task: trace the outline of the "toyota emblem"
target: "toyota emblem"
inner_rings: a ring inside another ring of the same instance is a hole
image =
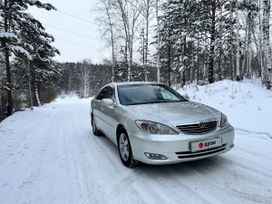
[[[205,123],[202,122],[198,124],[198,127],[201,128],[205,128]]]

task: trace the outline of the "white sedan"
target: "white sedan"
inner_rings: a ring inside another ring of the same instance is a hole
[[[98,136],[105,134],[113,143],[117,145],[122,163],[128,167],[134,167],[139,161],[148,164],[169,164],[206,158],[220,154],[229,151],[234,145],[234,128],[229,124],[225,115],[211,107],[198,103],[187,100],[178,93],[164,84],[144,82],[128,82],[124,83],[112,83],[104,86],[91,102],[91,117],[93,134]]]

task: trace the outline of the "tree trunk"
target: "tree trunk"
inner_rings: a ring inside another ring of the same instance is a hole
[[[11,72],[10,67],[9,54],[9,50],[7,47],[4,49],[5,55],[6,73],[7,79],[7,88],[8,86],[7,95],[8,102],[7,111],[7,116],[8,116],[12,115],[13,111],[13,106],[12,91],[12,87]],[[6,44],[5,46],[7,46]]]
[[[116,64],[115,50],[115,46],[114,37],[112,25],[110,26],[111,34],[111,39],[112,55],[112,67],[111,71],[112,71],[111,81],[114,82],[115,80],[115,69],[117,62]]]
[[[132,71],[133,57],[133,40],[130,40],[129,51],[129,56],[128,71],[128,81],[131,81],[132,76],[131,69]]]
[[[157,27],[156,25],[157,29],[157,57],[156,61],[157,75],[157,82],[160,82],[160,56],[159,52],[160,48],[160,39],[159,24],[159,18],[158,14],[159,8],[159,0],[156,0],[156,13]]]
[[[252,67],[251,63],[252,59],[252,54],[251,50],[249,50],[248,55],[248,69],[247,70],[248,74],[247,75],[250,80],[252,77]]]
[[[34,87],[35,97],[37,104],[37,106],[41,106],[41,104],[39,95],[39,91],[37,82],[35,80]]]
[[[264,0],[263,3],[263,9],[264,7],[263,14],[263,35],[264,51],[264,66],[263,81],[266,85],[269,84],[269,70],[271,70],[271,59],[270,40],[270,27],[269,23],[270,17],[270,12],[271,4],[270,0]]]
[[[110,33],[111,45],[112,51],[111,49],[112,53],[111,52],[112,56],[112,66],[111,73],[112,71],[111,75],[112,74],[111,78],[111,82],[114,82],[115,80],[115,68],[117,63],[116,61],[115,48],[115,44],[113,28],[112,18],[110,14],[109,7],[109,5],[106,5],[106,2],[105,5],[104,4],[106,11],[109,23]]]
[[[71,88],[72,76],[71,72],[69,72],[68,79],[68,89],[67,93],[69,94],[71,92]]]
[[[125,5],[124,5],[122,0],[117,0],[116,2],[120,10],[121,18],[123,20],[121,20],[124,27],[125,37],[124,35],[125,43],[124,58],[124,62],[127,69],[127,81],[130,81],[131,79],[131,74],[130,59],[127,58],[131,56],[127,56],[130,55],[131,46],[130,45],[131,39],[129,26],[128,17],[127,4],[129,2],[125,1]]]
[[[171,84],[171,44],[169,39],[168,50],[168,85],[170,88]]]
[[[9,56],[10,52],[7,43],[4,43],[4,48],[5,62],[6,68],[7,86],[8,87],[7,94],[8,103],[7,110],[7,116],[8,116],[12,115],[13,111],[13,107],[12,90],[12,85],[11,72]],[[9,30],[9,15],[6,11],[5,13],[4,22],[4,28],[5,32],[8,32]],[[5,0],[4,2],[4,6],[6,9],[10,6],[8,4],[8,0]]]
[[[260,66],[260,73],[259,73],[261,77],[261,78],[263,82],[263,72],[264,74],[263,65],[263,37],[262,30],[263,32],[262,25],[262,18],[261,14],[262,0],[258,0],[258,4],[259,10],[258,15],[259,31],[259,57],[258,55]]]
[[[248,72],[248,61],[249,45],[249,35],[248,31],[250,30],[248,28],[249,24],[248,17],[247,15],[246,21],[245,38],[244,36],[245,40],[244,56],[242,60],[241,58],[242,62],[241,71],[243,76],[247,76]]]
[[[233,59],[234,51],[234,47],[232,43],[230,45],[231,50],[230,55],[230,61],[229,66],[230,64],[230,69],[227,70],[229,70],[228,73],[232,81],[233,79],[234,81],[234,63]],[[233,23],[231,23],[230,25],[231,41],[234,41],[233,30]],[[233,5],[231,2],[230,15],[230,20],[233,22],[234,18],[233,20]]]
[[[218,65],[218,76],[219,80],[222,80],[222,62],[223,50],[222,35],[223,29],[222,20],[223,6],[221,5],[219,13],[219,39],[220,37],[219,42],[219,50]]]
[[[241,80],[240,65],[240,44],[239,27],[238,10],[238,0],[237,0],[236,5],[236,22],[237,20],[236,25],[237,23],[236,28],[236,80],[239,81]]]
[[[31,80],[32,82],[31,72],[29,59],[27,63],[27,68],[28,68],[27,70],[28,74],[27,72],[28,78],[28,85],[29,93],[30,107],[32,111],[33,108],[33,104],[32,89],[32,85]]]
[[[208,77],[209,83],[213,83],[214,81],[214,62],[215,44],[215,35],[216,29],[215,31],[216,15],[216,0],[213,0],[212,2],[211,19],[211,29],[210,33],[211,39],[210,45],[209,58],[209,73]]]
[[[182,83],[182,87],[184,87],[186,83],[185,70],[182,70],[182,79],[183,77]]]
[[[197,84],[199,84],[199,80],[200,68],[200,55],[199,51],[200,45],[200,36],[198,36],[198,41],[197,45],[198,43],[197,56],[197,65],[196,78]]]
[[[147,81],[147,68],[145,64],[145,51],[144,46],[145,48],[145,42],[144,29],[142,29],[141,38],[142,36],[142,43],[141,41],[142,45],[142,54],[141,52],[142,56],[142,66],[144,74],[144,81]]]
[[[252,34],[254,34],[253,30],[254,30],[252,11],[249,11],[248,18],[248,49],[247,54],[248,52],[247,65],[248,63],[247,72],[247,77],[250,78],[252,77],[252,67],[251,63],[252,57],[252,51],[251,47],[252,41]],[[258,48],[257,49],[258,51]]]
[[[146,5],[146,14],[145,18],[146,22],[146,27],[145,31],[146,29],[145,38],[145,56],[144,60],[145,74],[145,81],[149,80],[148,79],[147,67],[148,61],[148,55],[149,39],[149,24],[150,8],[150,0],[147,0]]]

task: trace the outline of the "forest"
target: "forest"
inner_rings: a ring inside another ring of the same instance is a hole
[[[109,59],[105,59],[99,64],[92,63],[91,59],[83,59],[79,62],[59,62],[54,59],[56,55],[61,55],[60,51],[51,44],[56,40],[47,31],[39,20],[34,18],[28,11],[30,7],[36,7],[50,12],[57,9],[52,4],[28,0],[1,0],[0,6],[0,120],[16,111],[38,106],[51,101],[60,95],[73,94],[86,98],[92,96],[106,83],[118,81],[155,81],[165,83],[171,86],[181,86],[191,83],[202,85],[225,79],[235,80],[239,81],[244,79],[261,80],[264,88],[271,89],[272,72],[271,51],[271,0],[200,0],[196,1],[182,0],[99,0],[96,9],[97,16],[96,20],[100,27],[99,31],[104,43],[111,52]]]

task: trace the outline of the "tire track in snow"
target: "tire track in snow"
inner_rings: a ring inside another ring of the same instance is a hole
[[[31,128],[27,127],[28,128],[25,132],[27,131],[29,133],[23,138],[23,143],[28,145],[28,149],[24,149],[24,155],[21,157],[15,154],[13,158],[16,158],[18,161],[17,165],[9,161],[4,164],[1,168],[1,172],[3,172],[2,176],[0,180],[5,180],[11,184],[1,191],[4,192],[2,197],[4,198],[8,195],[14,195],[8,198],[9,202],[2,202],[5,203],[14,203],[18,200],[24,201],[26,202],[30,202],[31,198],[29,195],[33,188],[32,188],[37,178],[35,173],[39,169],[35,167],[40,165],[42,161],[38,156],[40,154],[34,150],[40,144],[44,144],[43,134],[41,133],[48,134],[48,129],[43,127],[49,127],[51,117],[50,116],[51,114],[47,115],[48,113],[46,111],[45,115],[41,114],[40,118],[36,124],[36,121],[29,120],[28,123],[34,122],[35,125],[31,126]],[[15,151],[21,151],[23,145],[20,145],[19,148],[15,148]],[[47,154],[42,154],[40,155],[44,156]],[[17,130],[16,126],[14,129]],[[19,134],[18,136],[23,136]],[[33,166],[35,168],[30,168]],[[9,180],[6,179],[9,178]]]
[[[98,160],[92,163],[86,161],[85,163],[92,166],[96,165],[101,170],[91,172],[91,173],[99,175],[103,175],[99,181],[96,176],[96,179],[98,184],[103,192],[102,195],[98,193],[97,198],[93,196],[93,199],[98,199],[105,198],[107,202],[101,202],[106,203],[110,201],[112,203],[118,203],[123,202],[127,199],[127,202],[131,202],[131,200],[141,200],[141,203],[145,203],[139,198],[141,197],[137,188],[135,189],[133,186],[134,178],[129,173],[127,176],[126,172],[130,172],[130,170],[122,166],[119,157],[116,146],[112,143],[107,138],[102,136],[100,137],[94,136],[90,131],[90,119],[82,116],[85,114],[80,114],[82,115],[77,115],[77,120],[79,120],[82,127],[78,128],[82,131],[88,129],[87,134],[89,135],[80,138],[81,145],[87,148],[91,149],[95,149],[95,151],[87,152],[86,156],[89,161]],[[139,195],[138,199],[127,198],[126,195],[127,193],[137,195]],[[87,177],[90,175],[90,172],[84,172]],[[89,140],[82,143],[85,138]],[[102,167],[103,164],[108,167]],[[121,171],[123,174],[119,175]],[[82,120],[83,117],[85,120]],[[87,168],[85,167],[83,170]]]
[[[148,198],[153,199],[153,201],[157,200],[156,204],[157,203],[164,203],[167,201],[158,195],[156,191],[152,191],[150,190],[156,188],[147,183],[140,187],[137,183],[137,174],[133,176],[134,170],[123,167],[119,159],[119,155],[116,147],[110,140],[105,137],[97,137],[93,135],[90,131],[90,122],[89,115],[85,114],[86,112],[80,114],[74,115],[80,123],[82,127],[79,128],[81,131],[87,129],[92,143],[91,145],[97,150],[94,154],[100,155],[98,159],[103,161],[106,165],[110,167],[108,172],[97,172],[109,177],[101,178],[102,182],[106,182],[108,186],[103,188],[105,191],[103,197],[108,199],[112,198],[112,202],[116,203],[121,202],[127,199],[126,194],[133,195],[133,197],[127,200],[127,202],[131,202],[131,199],[135,201],[137,200],[141,202],[141,203],[145,203],[145,199]],[[115,176],[111,175],[115,172]],[[118,173],[123,171],[123,174]],[[86,146],[86,143],[82,144]],[[141,189],[141,191],[138,190]]]
[[[271,139],[272,139],[272,134],[271,134],[267,132],[262,132],[256,131],[248,130],[237,128],[235,128],[235,131],[244,132],[245,133],[259,135],[265,136]]]
[[[32,125],[33,124],[30,124],[31,126],[19,133],[13,130],[8,131],[8,137],[16,137],[13,135],[20,135],[22,138],[18,144],[9,144],[8,147],[13,147],[13,148],[11,153],[10,151],[6,158],[4,156],[2,160],[0,158],[0,163],[3,168],[5,164],[5,163],[9,163],[10,161],[11,160],[19,154],[26,144],[27,139],[31,136],[32,132],[35,127],[40,126],[41,123],[49,118],[43,117],[41,117],[41,118]],[[2,129],[5,127],[3,126],[1,127],[0,128]],[[3,133],[7,132],[2,130]],[[7,154],[7,152],[9,150],[5,150]],[[0,167],[0,171],[1,173],[1,169]],[[14,147],[12,146],[16,146]],[[31,117],[31,114],[30,115]],[[29,122],[28,123],[29,125]]]

